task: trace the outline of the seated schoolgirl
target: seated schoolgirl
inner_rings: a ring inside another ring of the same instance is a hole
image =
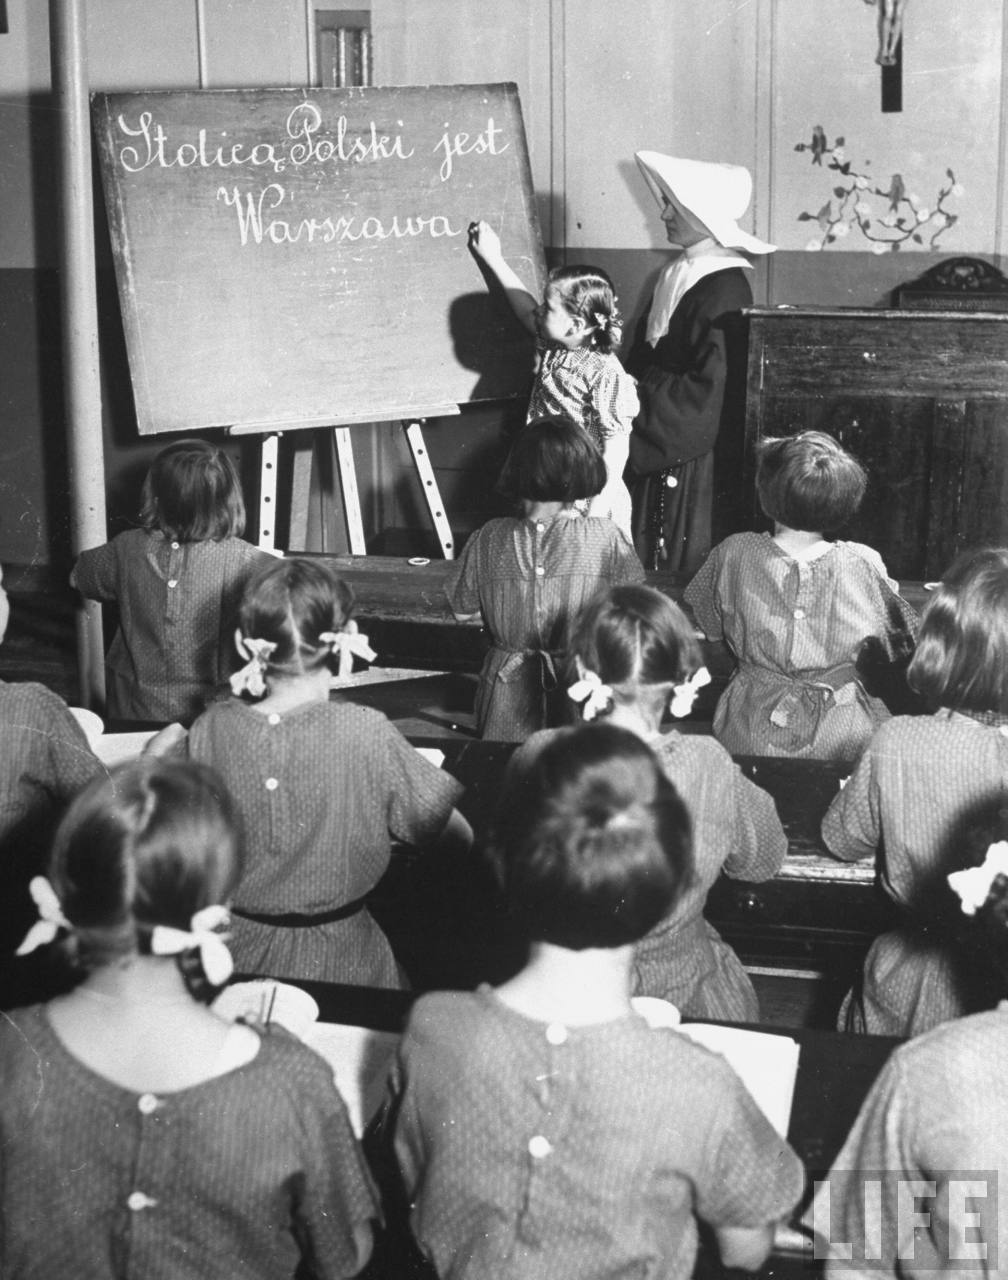
[[[1004,1064],[1008,1055],[1008,1004],[1003,999],[996,1009],[949,1021],[897,1048],[876,1080],[831,1171],[808,1214],[806,1223],[816,1234],[828,1277],[875,1276],[996,1275],[1008,1254],[1008,1217],[999,1206],[996,1180],[1008,1146],[1008,1112],[1000,1101],[1004,1090]],[[1008,844],[1002,840],[990,847],[984,865],[950,875],[950,882],[970,923],[976,947],[984,949],[997,975],[998,995],[1008,994]],[[838,1241],[857,1251],[841,1258]]]
[[[54,941],[76,969],[80,984],[47,1004],[21,1008],[0,1020],[0,1272],[6,1279],[143,1276],[147,1280],[288,1280],[297,1272],[334,1279],[357,1274],[371,1252],[371,1220],[379,1216],[371,1181],[328,1065],[281,1029],[227,1023],[205,1006],[232,968],[219,928],[226,922],[225,904],[239,873],[239,844],[231,807],[219,778],[197,764],[146,759],[95,782],[74,801],[56,836],[48,877],[32,882],[40,917],[23,944],[24,951]]]
[[[1008,771],[1008,547],[966,551],[954,562],[924,609],[918,644],[907,674],[910,684],[932,709],[933,715],[894,717],[876,732],[851,776],[824,816],[821,835],[831,854],[848,861],[878,856],[879,883],[901,910],[900,927],[875,939],[865,960],[861,984],[849,996],[840,1015],[841,1026],[874,1034],[914,1035],[948,1019],[990,1006],[996,998],[984,968],[978,971],[970,953],[957,946],[949,922],[958,915],[943,878],[961,863],[963,841],[1003,805]]]
[[[48,688],[37,682],[9,683],[0,680],[0,864],[3,888],[0,892],[0,1007],[6,1007],[19,995],[23,968],[13,962],[13,952],[35,913],[27,890],[30,879],[44,870],[52,835],[67,804],[79,789],[104,771],[101,763],[92,752],[84,732],[62,699]],[[0,643],[4,638],[11,612],[0,569]]]
[[[856,759],[873,732],[889,715],[884,703],[865,689],[855,664],[866,639],[893,659],[911,646],[918,627],[917,615],[899,595],[877,552],[859,543],[827,540],[823,535],[844,526],[858,510],[866,488],[866,474],[858,462],[827,434],[810,430],[788,438],[762,440],[758,454],[757,489],[763,511],[774,523],[774,534],[749,532],[732,535],[714,549],[683,595],[708,639],[726,641],[739,666],[716,707],[713,733],[732,754],[795,756],[847,761]]]
[[[239,696],[212,705],[193,725],[188,736],[188,756],[218,768],[235,799],[245,830],[245,865],[234,895],[232,949],[239,971],[383,987],[399,987],[404,983],[387,939],[364,904],[388,866],[393,841],[422,846],[444,839],[465,845],[472,841],[469,825],[453,807],[463,787],[423,758],[378,710],[329,699],[331,677],[349,669],[354,656],[375,657],[351,618],[353,594],[322,559],[270,560],[249,586],[241,605],[237,643],[248,664],[231,680],[236,694],[249,692],[255,701]]]
[[[661,592],[642,585],[628,585],[603,591],[581,614],[571,637],[571,657],[579,677],[569,692],[581,705],[585,719],[601,718],[632,731],[651,747],[664,771],[686,803],[692,819],[695,876],[677,896],[672,909],[636,944],[632,972],[634,994],[656,996],[670,1001],[688,1016],[726,1020],[757,1021],[759,1008],[755,990],[738,957],[703,916],[707,895],[722,871],[731,877],[754,882],[770,878],[780,869],[788,846],[771,796],[742,775],[724,748],[710,736],[660,731],[666,710],[677,718],[688,714],[698,689],[709,680],[691,625],[681,610]],[[532,737],[512,757],[512,769],[534,768],[541,747],[562,730],[545,731]]]
[[[520,742],[533,732],[562,719],[550,694],[556,689],[556,665],[563,657],[569,623],[600,588],[614,583],[642,581],[645,573],[628,538],[607,518],[585,518],[573,504],[599,493],[607,480],[602,454],[582,429],[564,418],[545,418],[529,424],[516,436],[497,487],[519,506],[516,516],[490,520],[469,538],[445,585],[452,611],[461,619],[481,616],[494,642],[481,671],[475,707],[478,730],[483,737]]]
[[[425,995],[414,1006],[398,1055],[395,1145],[419,1245],[442,1277],[507,1280],[593,1280],[620,1275],[690,1276],[697,1249],[697,1219],[711,1227],[725,1265],[756,1269],[769,1251],[773,1224],[789,1212],[802,1192],[803,1172],[797,1156],[770,1126],[725,1061],[668,1029],[652,1029],[630,1007],[633,944],[668,914],[692,878],[688,814],[640,736],[613,725],[580,726],[543,748],[535,771],[508,774],[489,845],[503,899],[530,941],[528,963],[515,977],[494,989]]]
[[[157,456],[144,481],[140,528],[129,530],[103,546],[82,552],[74,568],[70,582],[87,598],[118,605],[119,627],[107,656],[107,713],[109,718],[191,722],[236,667],[232,638],[241,591],[256,566],[271,557],[243,540],[245,507],[238,473],[225,451],[198,439],[171,444]]]

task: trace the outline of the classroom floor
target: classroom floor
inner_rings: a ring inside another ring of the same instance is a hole
[[[7,681],[39,681],[73,704],[79,701],[73,600],[34,593],[11,593],[11,621],[0,652],[0,679]],[[349,694],[355,701],[381,709],[404,734],[413,737],[470,737],[476,734],[471,710],[476,678],[468,674],[385,670],[366,674]],[[789,1027],[832,1027],[841,992],[831,990],[821,974],[811,970],[754,968],[749,970],[760,1000],[763,1023]],[[703,733],[708,727],[698,722],[685,727]]]

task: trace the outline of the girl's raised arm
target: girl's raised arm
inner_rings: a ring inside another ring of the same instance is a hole
[[[538,306],[536,298],[527,290],[518,276],[504,259],[499,235],[485,220],[480,220],[469,224],[469,244],[475,255],[482,260],[500,284],[517,319],[531,333],[536,334],[535,312]]]

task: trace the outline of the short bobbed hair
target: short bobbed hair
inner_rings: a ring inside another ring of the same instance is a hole
[[[248,582],[239,612],[239,628],[245,638],[269,641],[277,646],[266,662],[267,672],[292,675],[309,673],[326,664],[334,674],[338,669],[339,654],[331,644],[320,640],[321,633],[342,631],[350,618],[354,603],[353,591],[330,567],[326,560],[303,557],[287,557],[267,564]]]
[[[144,529],[160,532],[167,538],[181,542],[220,541],[229,537],[240,537],[245,530],[246,512],[239,476],[232,460],[225,451],[199,439],[172,444],[158,454],[148,472],[143,485],[140,519]]]
[[[195,762],[144,757],[95,780],[74,799],[57,830],[50,861],[50,880],[72,929],[61,947],[75,969],[86,973],[134,954],[149,954],[151,933],[157,924],[188,931],[193,914],[207,906],[226,903],[242,871],[239,824],[227,788],[214,770]],[[207,999],[212,993],[195,950],[180,957],[180,965],[194,996]]]
[[[703,662],[694,628],[682,610],[668,597],[656,589],[641,584],[627,584],[607,588],[594,597],[582,611],[575,622],[569,646],[569,656],[577,658],[586,669],[593,672],[616,693],[622,688],[633,690],[642,685],[675,685],[683,682],[696,672]]]
[[[932,708],[1008,714],[1008,548],[983,548],[962,553],[950,567],[924,608],[916,649],[907,673],[908,683]]]
[[[508,773],[486,846],[503,900],[517,927],[530,939],[576,950],[620,947],[637,941],[667,915],[693,877],[690,821],[687,809],[646,744],[632,732],[605,723],[560,730],[528,767]]]
[[[807,431],[789,437],[766,438],[757,445],[757,492],[762,509],[769,518],[790,529],[807,532],[831,532],[840,528],[857,513],[865,493],[868,477],[862,465],[830,435],[816,431]]]
[[[499,492],[514,500],[571,503],[596,496],[606,484],[607,476],[603,455],[586,431],[570,420],[560,417],[545,417],[529,423],[517,435],[506,460],[497,487]]]
[[[606,272],[596,267],[579,263],[553,269],[549,274],[546,287],[555,289],[565,310],[572,316],[582,320],[587,328],[588,344],[606,355],[619,347],[622,334],[622,323],[616,300],[613,282]]]

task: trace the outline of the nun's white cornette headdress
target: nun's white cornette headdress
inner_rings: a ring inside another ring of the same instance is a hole
[[[752,254],[767,254],[775,251],[776,246],[763,241],[740,228],[736,221],[745,214],[752,196],[752,179],[748,170],[741,166],[671,157],[654,151],[637,151],[634,156],[648,185],[661,208],[667,199],[681,208],[692,223],[708,233],[724,247],[742,250]]]

